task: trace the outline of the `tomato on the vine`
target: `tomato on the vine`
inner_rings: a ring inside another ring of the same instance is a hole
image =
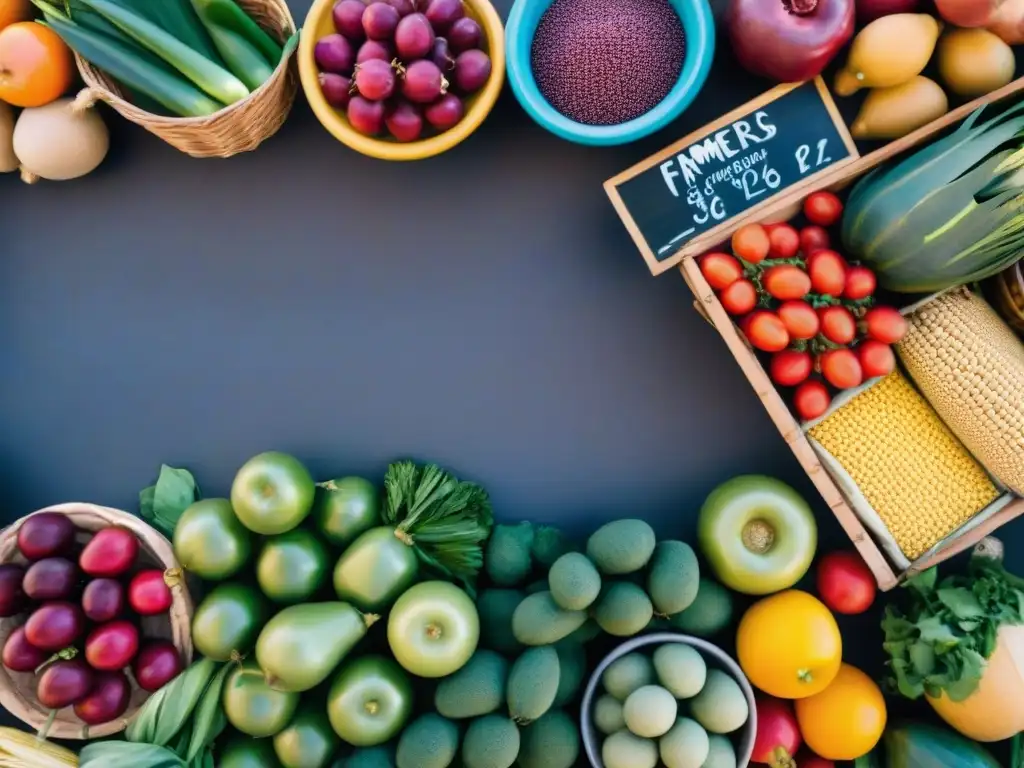
[[[765,310],[758,310],[745,319],[741,327],[749,341],[755,348],[767,352],[778,352],[784,349],[789,345],[790,339],[785,327],[780,319],[775,313]]]
[[[750,280],[743,278],[734,282],[720,292],[718,298],[726,312],[733,316],[745,315],[756,307],[758,300],[756,288]]]
[[[850,300],[862,300],[873,295],[877,287],[877,280],[875,274],[865,266],[851,266],[847,271],[845,284],[843,292],[843,297]]]
[[[843,210],[843,204],[835,194],[827,191],[821,191],[810,194],[804,201],[803,208],[806,218],[815,224],[827,227],[833,225],[839,221]]]
[[[762,284],[766,292],[775,299],[782,300],[801,299],[811,291],[811,279],[803,270],[794,265],[779,265],[771,267],[765,271],[762,277]]]
[[[895,344],[903,338],[908,329],[907,321],[896,308],[885,306],[880,306],[868,310],[863,319],[866,335],[872,338],[887,344]]]
[[[772,224],[768,230],[768,235],[770,244],[769,257],[774,259],[779,258],[786,259],[794,257],[797,253],[800,245],[799,236],[795,228],[786,223]]]
[[[800,249],[806,258],[816,250],[830,247],[831,241],[829,234],[823,227],[815,225],[810,225],[801,229],[799,234],[800,242]]]
[[[700,268],[703,275],[711,287],[717,290],[721,290],[726,288],[737,280],[743,277],[743,268],[735,257],[725,253],[713,252],[705,255],[699,260]]]
[[[841,296],[845,287],[847,266],[845,260],[835,251],[828,249],[819,249],[807,257],[807,272],[810,277],[813,292],[834,297]]]
[[[781,303],[776,311],[790,335],[794,339],[806,340],[811,339],[818,334],[820,327],[820,322],[817,312],[806,302],[802,300],[788,300]]]
[[[819,315],[821,326],[821,332],[824,337],[835,344],[850,344],[856,336],[857,326],[854,316],[847,308],[837,305],[832,305],[819,309]]]
[[[813,369],[813,362],[810,354],[805,351],[786,349],[774,354],[770,362],[770,376],[775,383],[784,386],[795,386],[807,379]]]
[[[881,377],[890,374],[896,367],[896,357],[889,345],[874,339],[868,339],[857,345],[856,352],[865,378]]]
[[[818,359],[822,375],[831,384],[838,389],[850,389],[858,386],[863,383],[864,377],[861,366],[856,354],[849,348],[829,350],[821,354]]]
[[[748,224],[737,230],[731,238],[731,245],[734,255],[747,262],[753,264],[759,263],[767,257],[770,247],[769,237],[764,227],[759,224]]]
[[[827,411],[831,401],[831,396],[825,384],[817,379],[808,379],[800,384],[795,391],[793,401],[794,409],[801,420],[807,421],[815,419],[823,415]]]

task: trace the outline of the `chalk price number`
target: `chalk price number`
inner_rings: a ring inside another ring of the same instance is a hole
[[[745,170],[739,179],[734,179],[733,184],[744,193],[745,199],[749,202],[771,190],[777,189],[782,181],[780,173],[766,164],[761,165],[760,174],[752,168]]]
[[[822,139],[817,142],[817,153],[816,160],[813,166],[808,162],[812,151],[808,144],[802,144],[796,149],[795,154],[799,169],[801,175],[805,175],[814,168],[818,168],[831,162],[833,159],[825,154],[828,142],[828,139]]]

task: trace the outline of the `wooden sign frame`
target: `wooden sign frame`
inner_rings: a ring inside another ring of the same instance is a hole
[[[723,129],[737,120],[770,104],[804,84],[808,81],[780,85],[731,111],[717,120],[687,135],[664,149],[608,180],[604,184],[605,191],[641,253],[653,275],[659,275],[679,265],[687,256],[703,252],[709,244],[720,242],[722,233],[737,228],[737,222],[749,218],[756,218],[761,212],[770,207],[783,195],[798,194],[812,187],[825,175],[843,168],[857,161],[860,155],[851,134],[822,78],[818,77],[812,81],[841,139],[849,152],[849,156],[807,176],[747,209],[728,218],[683,244],[678,250],[667,259],[659,260],[649,245],[618,191],[617,187],[651,169],[707,136]]]

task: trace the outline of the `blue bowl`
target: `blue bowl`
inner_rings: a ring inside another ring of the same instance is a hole
[[[507,77],[518,100],[525,110],[538,124],[562,138],[581,144],[603,146],[624,144],[641,139],[664,127],[679,116],[691,103],[704,85],[714,57],[715,43],[714,21],[708,0],[669,0],[681,19],[685,36],[685,58],[679,78],[670,92],[655,108],[634,119],[617,125],[605,126],[587,125],[570,119],[556,110],[541,94],[532,72],[531,55],[533,38],[540,19],[554,0],[515,0],[506,24]]]

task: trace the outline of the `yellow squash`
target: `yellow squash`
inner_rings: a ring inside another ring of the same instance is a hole
[[[835,93],[840,96],[848,96],[865,87],[891,87],[905,83],[921,73],[932,57],[942,25],[930,14],[894,14],[879,18],[863,28],[853,41],[846,64],[837,74],[834,86]]]
[[[900,85],[872,90],[867,96],[851,128],[852,135],[859,139],[885,139],[890,140],[900,138],[945,114],[948,110],[948,100],[942,88],[932,80],[919,75]]]

